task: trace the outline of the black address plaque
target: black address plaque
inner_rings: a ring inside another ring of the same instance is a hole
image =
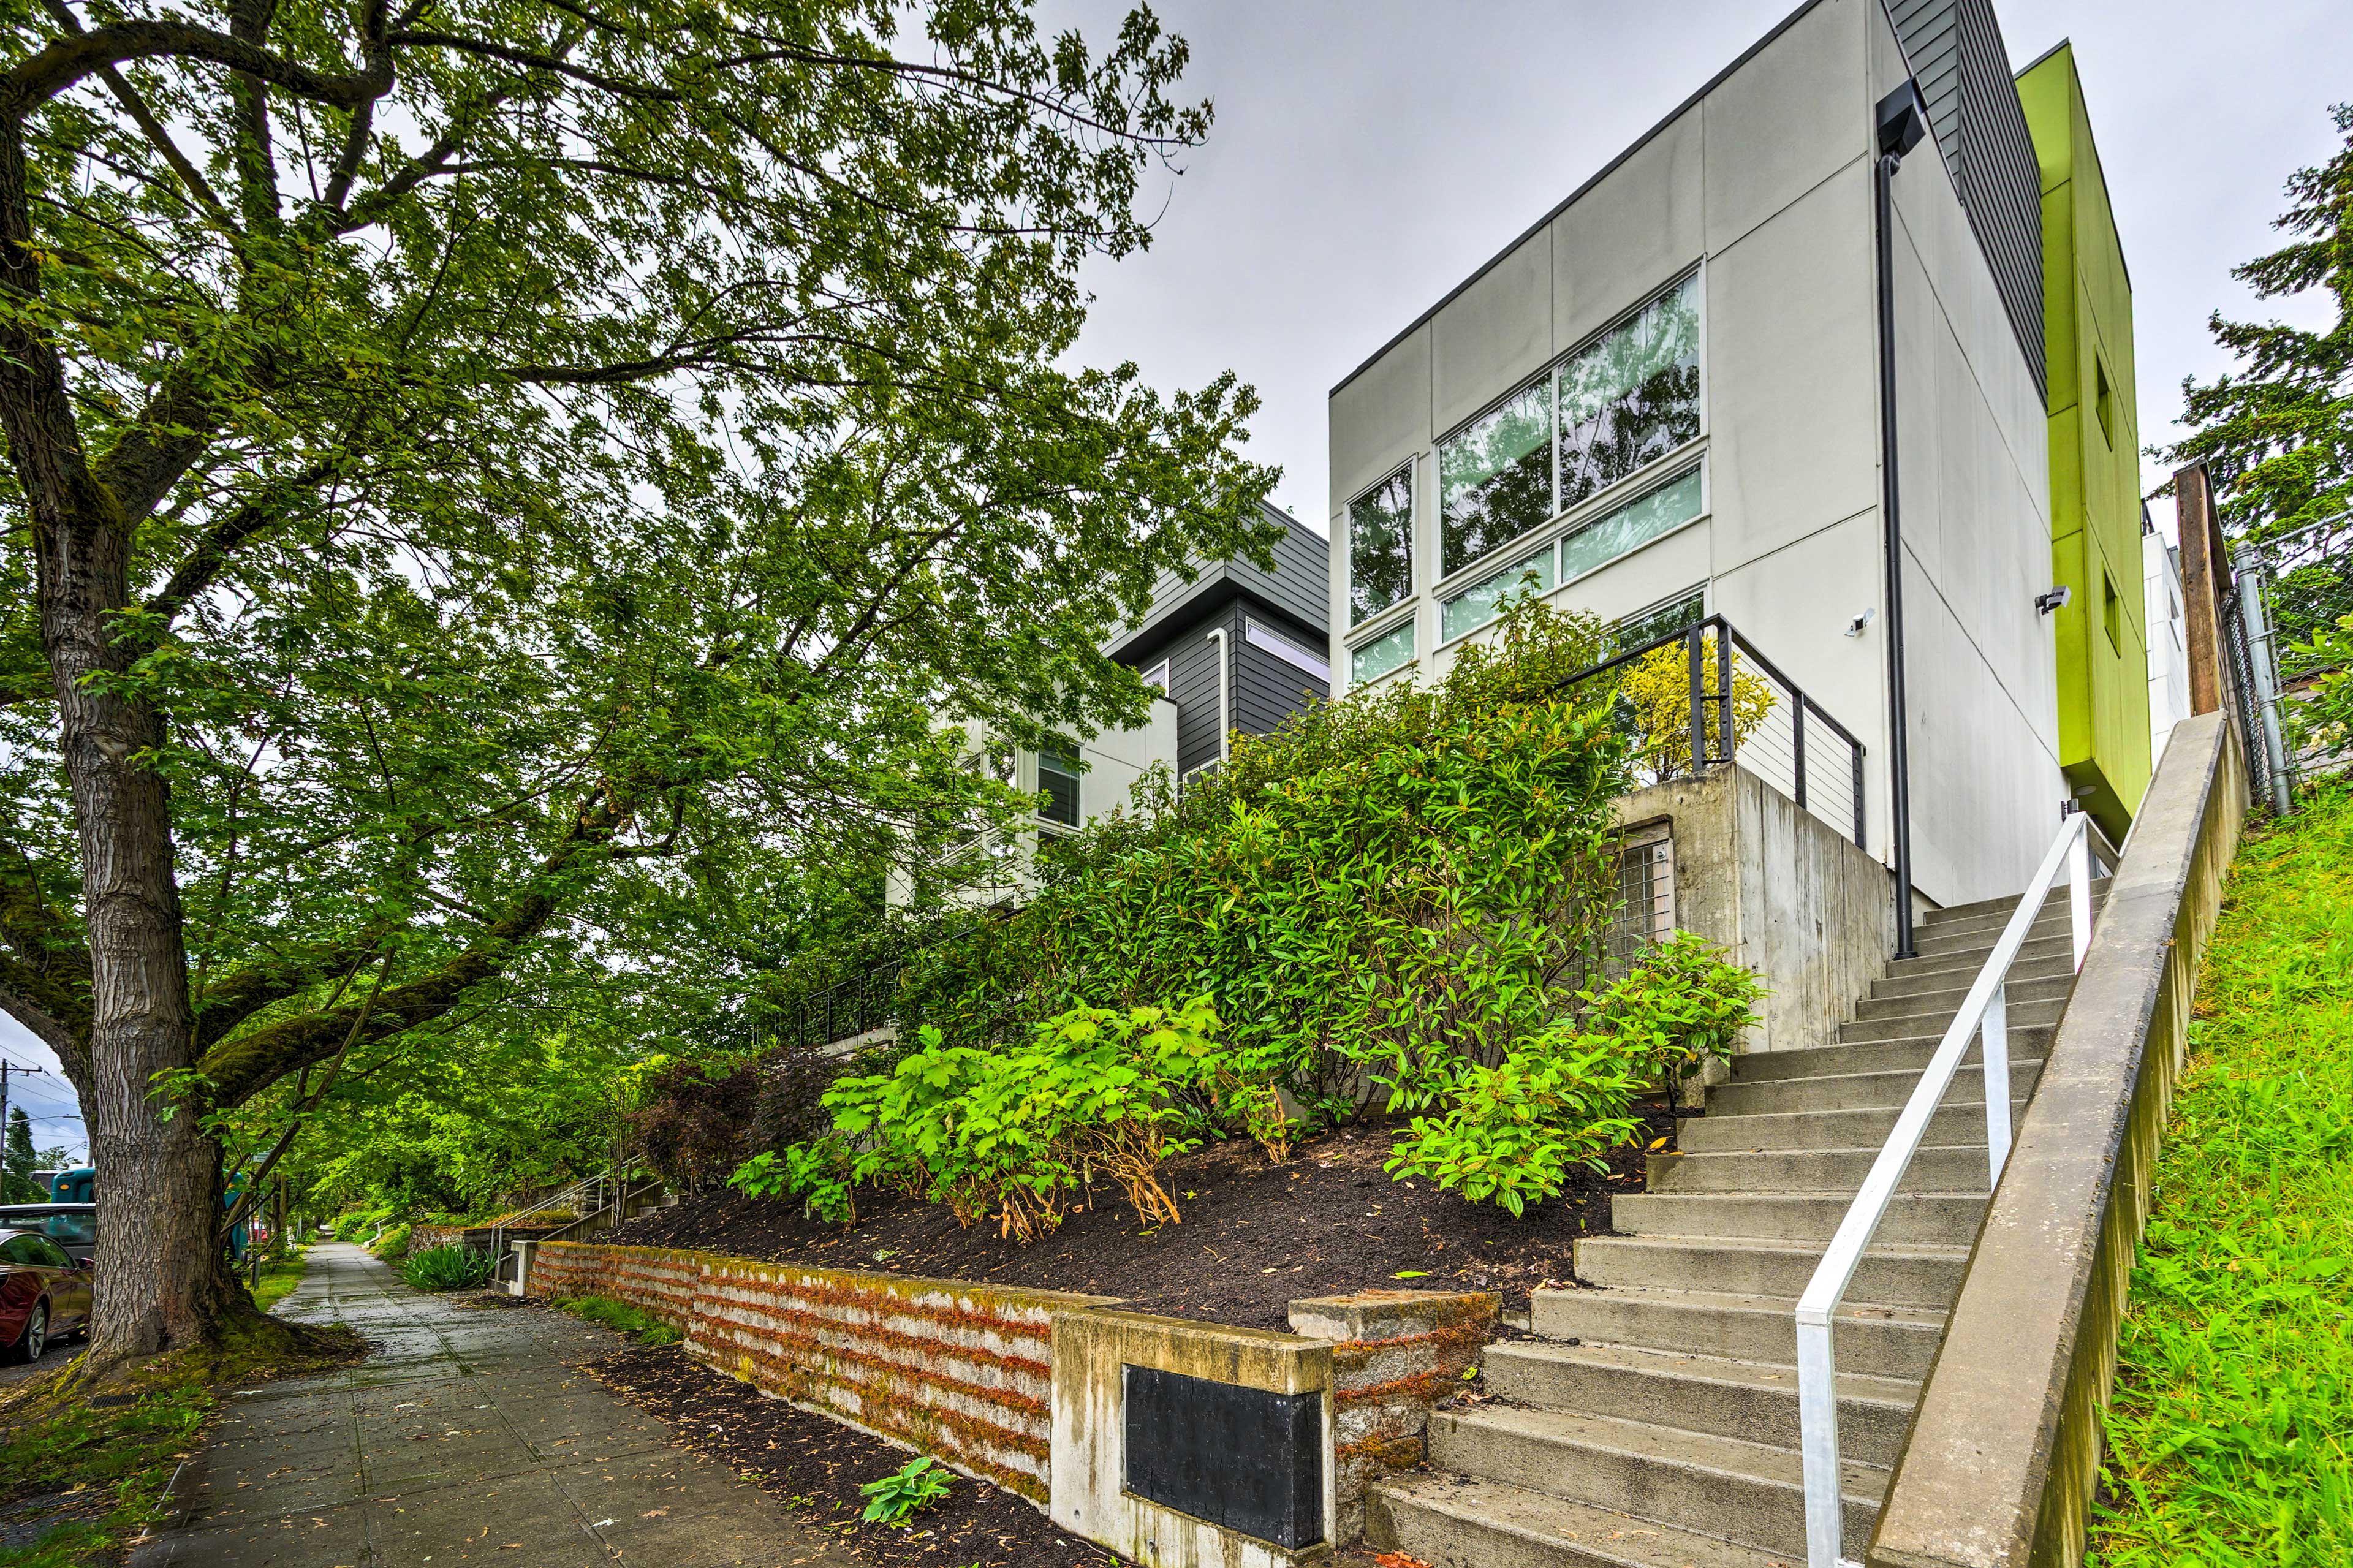
[[[1323,1395],[1319,1393],[1286,1394],[1129,1364],[1124,1366],[1125,1489],[1130,1494],[1290,1550],[1323,1541]]]

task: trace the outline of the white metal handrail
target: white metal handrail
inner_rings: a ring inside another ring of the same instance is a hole
[[[2086,814],[2071,812],[1941,1041],[1802,1294],[1795,1310],[1803,1473],[1810,1568],[1852,1568],[1842,1555],[1842,1510],[1832,1324],[1848,1286],[1952,1081],[1973,1035],[1981,1035],[1989,1192],[1998,1185],[2011,1146],[2006,978],[2063,867],[2069,872],[2073,967],[2080,971],[2091,935],[2091,858],[2095,836],[2112,868],[2117,859]]]

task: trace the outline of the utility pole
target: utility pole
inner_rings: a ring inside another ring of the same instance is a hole
[[[19,1075],[46,1076],[46,1069],[22,1066],[0,1058],[0,1149],[4,1149],[8,1120],[8,1077],[12,1071]],[[51,1194],[44,1194],[45,1199]]]

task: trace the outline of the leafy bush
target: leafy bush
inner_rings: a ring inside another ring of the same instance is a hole
[[[403,1279],[411,1288],[436,1292],[480,1288],[489,1282],[496,1261],[489,1251],[455,1244],[443,1244],[421,1249],[408,1255],[402,1268]]]
[[[1622,679],[1622,688],[1640,726],[1639,753],[1643,763],[1661,779],[1689,771],[1692,757],[1690,668],[1686,647],[1668,644],[1635,661]],[[1768,715],[1776,700],[1772,686],[1762,678],[1739,668],[1736,650],[1732,700],[1736,744],[1750,736]],[[1703,719],[1712,726],[1708,742],[1712,755],[1719,742],[1720,710],[1713,704],[1723,697],[1715,631],[1703,634]]]
[[[1474,1202],[1493,1202],[1518,1216],[1529,1204],[1559,1194],[1571,1164],[1605,1169],[1605,1152],[1630,1140],[1641,1122],[1630,1112],[1637,1093],[1696,1071],[1708,1058],[1728,1057],[1740,1030],[1752,1023],[1762,987],[1751,973],[1722,962],[1718,949],[1686,932],[1649,948],[1628,974],[1605,988],[1580,994],[1580,1009],[1541,1030],[1493,1065],[1468,1064],[1442,1091],[1442,1114],[1415,1117],[1385,1167],[1394,1176],[1420,1175]]]
[[[380,1233],[369,1246],[369,1251],[379,1259],[387,1262],[398,1262],[406,1256],[410,1237],[410,1227],[405,1224],[389,1226]]]
[[[744,1156],[760,1081],[751,1065],[715,1066],[683,1060],[668,1064],[648,1078],[643,1103],[628,1119],[648,1163],[675,1190],[691,1192],[724,1180]]]
[[[1466,647],[1442,680],[1425,689],[1395,683],[1297,713],[1271,736],[1238,738],[1222,769],[1174,795],[1164,777],[1143,791],[1135,812],[1114,814],[1039,852],[1042,887],[1008,920],[973,919],[964,933],[911,956],[899,1006],[902,1018],[936,1025],[951,1046],[988,1046],[1081,1005],[1124,1006],[1204,994],[1229,1026],[1228,1053],[1242,1077],[1265,1085],[1261,1128],[1284,1138],[1278,1089],[1319,1122],[1344,1117],[1377,1097],[1391,1110],[1425,1109],[1461,1061],[1498,1062],[1506,1047],[1542,1029],[1593,976],[1615,906],[1616,799],[1629,786],[1628,740],[1610,690],[1563,694],[1553,688],[1607,650],[1600,623],[1525,600],[1511,605],[1496,645]]]
[[[918,1457],[893,1474],[862,1485],[859,1489],[870,1499],[860,1518],[869,1522],[881,1522],[905,1527],[914,1512],[944,1498],[952,1487],[949,1474],[927,1457]]]
[[[1178,1206],[1155,1178],[1161,1162],[1197,1144],[1200,1133],[1226,1116],[1246,1121],[1268,1086],[1249,1081],[1212,1043],[1219,1017],[1205,997],[1174,1012],[1146,1005],[1122,1011],[1079,1006],[1039,1026],[1025,1042],[997,1051],[947,1044],[934,1026],[922,1029],[919,1047],[887,1074],[845,1078],[824,1095],[833,1127],[822,1139],[754,1157],[730,1180],[754,1197],[798,1193],[812,1212],[842,1222],[854,1216],[854,1188],[868,1183],[946,1205],[965,1226],[995,1215],[1002,1234],[1029,1240],[1053,1229],[1068,1212],[1085,1205],[1092,1178],[1100,1174],[1118,1185],[1141,1221],[1177,1222]]]

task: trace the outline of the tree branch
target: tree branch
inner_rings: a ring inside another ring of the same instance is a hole
[[[203,208],[226,226],[232,224],[231,216],[199,170],[187,159],[131,82],[111,64],[100,67],[97,72],[141,130]],[[66,0],[47,0],[47,9],[60,27],[69,35],[80,35],[84,30]]]
[[[617,95],[649,101],[686,102],[689,95],[675,89],[625,80],[570,64],[557,56],[435,31],[404,29],[390,33],[387,41],[393,47],[442,47],[491,58],[522,68],[552,72]]]
[[[391,88],[390,59],[359,72],[331,77],[216,30],[182,22],[142,20],[117,24],[56,40],[0,78],[0,117],[16,120],[105,68],[147,58],[198,60],[245,73],[303,99],[353,110]]]

